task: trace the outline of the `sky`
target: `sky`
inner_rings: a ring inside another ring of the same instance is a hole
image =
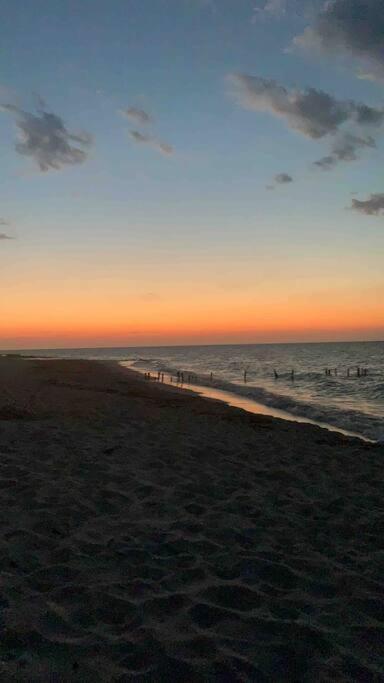
[[[384,108],[384,5],[382,0],[126,0],[18,0],[0,0],[1,75],[0,80],[0,348],[21,348],[384,339],[384,189],[383,166]]]

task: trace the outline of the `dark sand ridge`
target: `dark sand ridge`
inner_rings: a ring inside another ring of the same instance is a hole
[[[143,381],[142,377],[113,365],[86,361],[31,361],[0,359],[0,526],[1,530],[0,643],[0,681],[332,681],[384,681],[383,532],[383,448],[313,427],[251,414],[171,388]]]

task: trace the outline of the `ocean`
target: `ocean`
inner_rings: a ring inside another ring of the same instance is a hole
[[[185,381],[191,373],[198,378],[192,382],[207,388],[206,394],[216,390],[220,396],[223,391],[241,399],[240,405],[246,406],[263,406],[263,412],[308,421],[346,431],[374,440],[381,440],[384,436],[384,342],[349,342],[345,343],[314,343],[194,346],[81,349],[23,350],[23,354],[48,357],[118,360],[134,369],[150,371],[156,376],[159,371],[164,372],[169,382],[171,375],[174,382],[178,371],[184,373]],[[246,370],[246,384],[243,378]],[[209,379],[213,372],[213,382]]]

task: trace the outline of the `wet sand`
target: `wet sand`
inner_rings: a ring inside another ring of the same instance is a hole
[[[323,681],[384,681],[383,480],[383,448],[314,427],[252,414],[184,391],[150,382],[116,364],[85,361],[30,361],[0,358],[0,528],[1,532],[0,641],[0,681]]]
[[[160,381],[170,386],[177,386],[185,389],[189,389],[203,397],[222,401],[226,403],[230,406],[236,407],[258,415],[267,415],[285,420],[306,424],[310,424],[322,427],[330,431],[339,433],[357,438],[369,443],[376,443],[373,439],[368,438],[356,432],[346,430],[327,423],[317,422],[308,418],[286,412],[286,411],[262,404],[252,398],[218,388],[214,384],[208,383],[208,376],[205,377],[205,384],[199,383],[198,377],[192,375],[191,379],[184,383],[178,382],[176,377],[167,373],[163,374],[164,378]],[[143,368],[137,369],[134,365],[135,361],[120,361],[120,366],[131,368],[143,375],[149,373],[152,379],[157,380],[157,375],[152,372],[150,372],[151,368]]]

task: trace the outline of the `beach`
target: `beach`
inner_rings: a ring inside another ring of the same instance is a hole
[[[384,681],[383,480],[383,447],[309,425],[253,414],[196,395],[186,390],[146,381],[140,374],[120,367],[117,363],[75,360],[28,360],[16,358],[0,358],[0,456],[1,606],[0,677],[2,681],[283,681]]]

